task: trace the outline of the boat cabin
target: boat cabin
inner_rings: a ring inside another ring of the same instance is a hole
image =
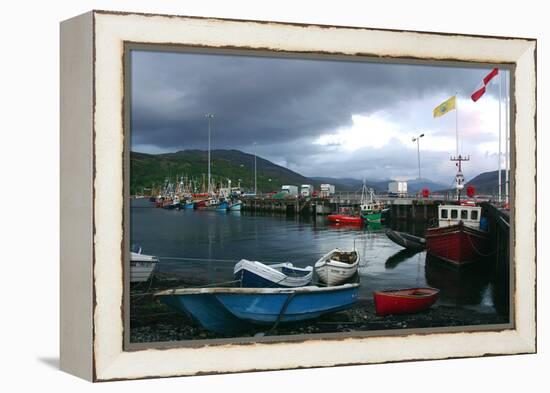
[[[380,203],[376,202],[373,202],[369,203],[361,204],[360,208],[362,212],[378,212],[382,210],[383,209],[383,205]]]
[[[453,225],[457,225],[461,220],[465,226],[477,229],[480,229],[481,207],[477,206],[459,205],[440,205],[438,208],[438,215],[439,227],[444,227]]]

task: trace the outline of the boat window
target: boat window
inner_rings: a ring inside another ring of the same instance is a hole
[[[457,219],[458,217],[458,210],[456,209],[452,209],[451,212],[451,219]]]
[[[448,218],[448,210],[446,209],[442,209],[441,212],[441,218],[444,219]]]
[[[461,219],[464,220],[468,219],[468,211],[466,210],[461,210]]]
[[[471,220],[477,220],[478,218],[478,212],[477,210],[473,210],[472,212],[471,210]]]

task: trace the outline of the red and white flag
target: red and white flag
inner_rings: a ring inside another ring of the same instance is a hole
[[[489,82],[497,75],[499,71],[498,68],[494,68],[490,73],[483,78],[481,87],[476,90],[471,96],[472,100],[475,102],[481,98],[486,91],[486,88]]]

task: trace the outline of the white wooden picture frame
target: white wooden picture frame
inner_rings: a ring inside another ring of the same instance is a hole
[[[528,353],[536,352],[536,39],[487,37],[267,22],[93,11],[62,22],[61,31],[61,369],[90,381],[99,381],[313,367]],[[129,348],[125,346],[124,279],[124,155],[125,137],[124,56],[126,43],[292,53],[311,55],[361,57],[392,61],[468,62],[506,65],[513,68],[513,110],[511,202],[511,257],[513,261],[513,323],[504,329],[478,329],[459,331],[404,332],[366,336],[335,336],[282,341],[222,342],[210,345]]]

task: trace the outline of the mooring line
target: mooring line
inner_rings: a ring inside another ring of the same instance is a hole
[[[220,262],[235,263],[236,263],[241,259],[214,259],[198,258],[176,257],[163,256],[159,256],[158,259],[163,260],[161,259],[170,260],[192,261]],[[273,264],[284,263],[286,262],[274,261],[265,261],[265,260],[261,262],[264,263],[268,263]]]

